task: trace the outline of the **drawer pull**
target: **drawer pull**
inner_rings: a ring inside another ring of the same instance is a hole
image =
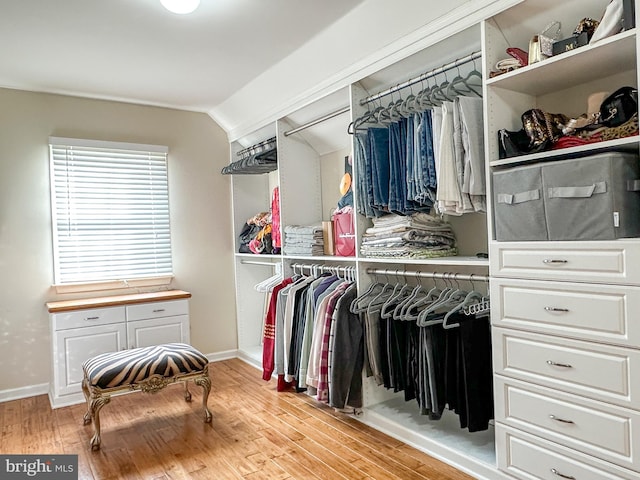
[[[86,321],[98,320],[101,317],[97,316],[93,316],[95,317],[86,317],[85,320]]]
[[[563,308],[551,307],[548,306],[544,307],[545,311],[552,312],[560,312],[565,313],[569,312],[569,309]]]
[[[575,477],[568,475],[563,474],[554,468],[551,468],[551,472],[555,475],[565,479],[574,480],[576,480]]]
[[[556,415],[551,414],[550,416],[549,414],[549,418],[555,421],[568,424],[574,424],[574,422],[570,420],[563,419],[555,416]]]
[[[545,259],[544,258],[543,263],[548,264],[564,264],[568,263],[568,260],[560,259]]]
[[[166,310],[164,309],[155,309],[151,312],[156,313],[164,312]]]
[[[551,360],[547,360],[546,362],[548,365],[560,367],[565,368],[573,368],[572,365],[569,364],[559,363],[556,362]]]

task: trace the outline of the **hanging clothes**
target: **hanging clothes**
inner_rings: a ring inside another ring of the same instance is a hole
[[[461,304],[454,299],[449,303],[440,303],[448,308],[436,308],[430,313],[429,307],[435,305],[440,298],[446,298],[445,292],[438,290],[422,291],[396,287],[387,289],[382,285],[377,289],[380,293],[369,300],[374,308],[358,308],[366,339],[365,372],[379,384],[390,390],[403,393],[405,401],[415,401],[421,414],[427,416],[432,420],[439,420],[448,409],[458,415],[460,426],[472,432],[486,430],[494,417],[490,322],[486,310],[479,314],[466,314],[455,308]],[[457,297],[451,292],[451,298],[466,298],[467,292],[457,291]],[[448,325],[456,328],[442,328],[445,317]]]

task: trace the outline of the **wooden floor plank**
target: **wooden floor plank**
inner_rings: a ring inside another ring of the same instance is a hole
[[[192,402],[185,402],[181,385],[173,385],[153,395],[138,393],[116,396],[101,410],[102,448],[96,452],[90,450],[89,442],[93,434],[93,425],[82,425],[86,408],[83,404],[51,410],[47,395],[0,403],[0,449],[3,453],[78,454],[79,480],[270,480],[471,480],[469,476],[397,440],[319,402],[303,393],[277,392],[275,382],[262,380],[260,371],[240,360],[234,359],[210,364],[212,389],[208,404],[213,416],[211,424],[203,423],[202,389],[191,384]]]

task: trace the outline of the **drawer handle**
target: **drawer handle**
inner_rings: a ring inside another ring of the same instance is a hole
[[[568,424],[574,424],[574,422],[570,420],[563,419],[555,416],[556,415],[551,414],[550,416],[549,414],[549,418],[555,421]]]
[[[93,316],[95,317],[86,317],[85,320],[86,321],[98,320],[101,317],[97,316]]]
[[[548,365],[566,368],[573,368],[572,365],[568,364],[558,363],[551,360],[547,360],[546,362]]]
[[[546,306],[545,308],[544,306],[545,311],[552,312],[557,312],[568,313],[570,309],[553,307]]]
[[[560,259],[545,259],[544,258],[543,263],[548,264],[564,264],[568,263],[568,260]]]
[[[563,474],[554,468],[551,468],[551,472],[555,475],[565,479],[574,480],[576,480],[575,477],[568,475]]]
[[[164,309],[155,309],[151,312],[156,313],[164,312],[166,310]]]

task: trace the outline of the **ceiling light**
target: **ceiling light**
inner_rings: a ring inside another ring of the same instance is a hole
[[[179,14],[187,14],[191,13],[198,8],[201,0],[160,0],[161,4],[168,10],[174,13]]]

